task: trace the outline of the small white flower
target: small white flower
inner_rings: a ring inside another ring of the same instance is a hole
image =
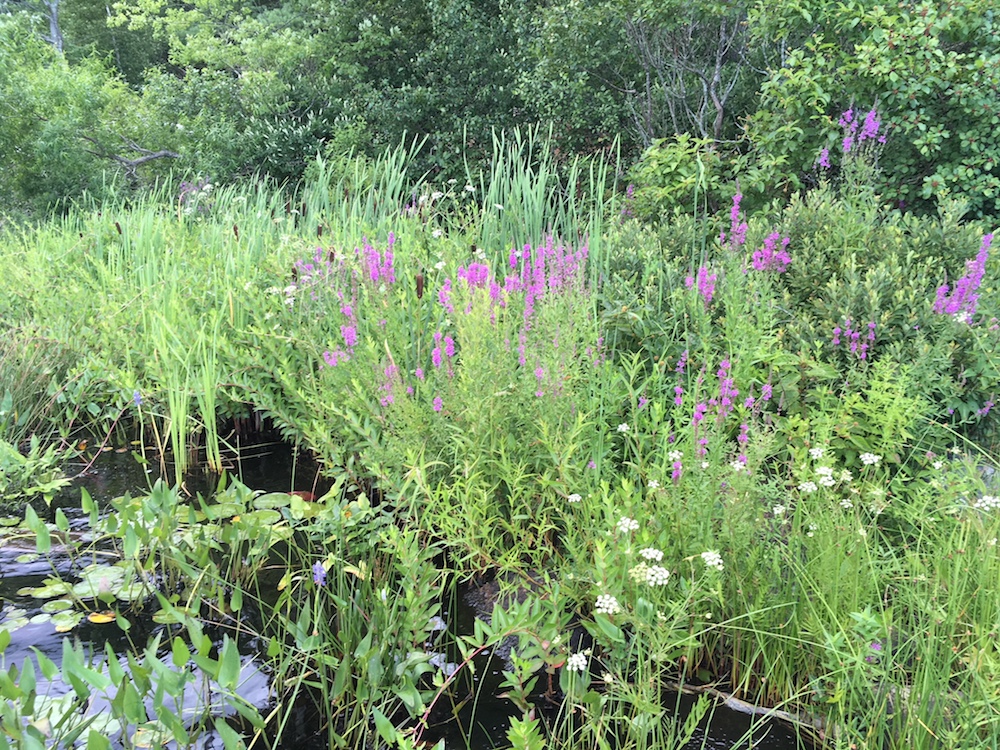
[[[619,613],[621,610],[620,604],[614,596],[603,594],[597,597],[595,605],[595,613],[602,613],[612,615]]]
[[[654,548],[645,548],[640,551],[639,555],[649,561],[660,562],[663,558],[663,552]]]
[[[802,492],[809,493],[815,492],[817,490],[817,486],[814,482],[810,481],[804,481],[798,485],[798,489]]]
[[[582,499],[581,495],[577,493],[572,493],[567,497],[567,501],[571,503],[579,503]]]
[[[815,532],[818,528],[817,524],[811,523],[808,526],[807,537],[813,537]]]
[[[705,469],[709,468],[709,464],[710,465],[708,461],[702,461],[700,465],[702,469]]]
[[[821,447],[818,447],[809,449],[809,453],[812,458],[816,460],[822,459],[825,453],[825,449]]]
[[[464,188],[465,192],[471,193],[475,192],[476,188],[472,185],[471,184],[467,184]]]
[[[841,507],[848,510],[854,507],[852,502],[849,498],[844,498],[839,503]]]
[[[943,467],[944,465],[943,461],[939,460],[937,460],[932,463],[932,467],[936,470],[940,471]]]
[[[717,551],[709,550],[704,552],[700,555],[706,567],[713,568],[720,571],[725,567],[721,556]]]
[[[667,455],[668,461],[672,463],[682,460],[683,456],[682,451],[678,450],[670,450]]]
[[[587,658],[584,653],[578,652],[570,655],[566,662],[566,670],[572,672],[584,672],[587,668]]]
[[[867,452],[865,453],[861,453],[859,457],[862,463],[867,466],[876,465],[881,461],[882,457],[883,456]]]
[[[652,480],[648,482],[647,487],[650,489],[656,489],[660,487],[660,483],[656,480]]]
[[[841,471],[840,477],[840,481],[843,482],[848,483],[853,480],[853,475],[850,471],[845,469]]]
[[[859,535],[863,538],[867,537],[867,530],[862,527],[863,528],[859,528]]]
[[[818,483],[825,487],[832,487],[836,484],[836,480],[832,476],[826,475],[820,477]]]
[[[607,684],[614,683],[614,676],[609,672],[604,672],[601,676],[601,680]]]
[[[453,185],[457,184],[457,180],[456,178],[452,178],[448,180],[447,179],[447,184],[452,185]]]
[[[435,201],[441,199],[444,195],[444,193],[440,191],[434,191],[431,195],[431,199]]]
[[[832,467],[824,466],[820,466],[815,469],[817,475],[822,476],[832,477],[833,471]]]
[[[780,517],[784,515],[787,509],[786,506],[780,504],[773,506],[772,510],[773,516]]]
[[[960,311],[954,315],[954,319],[958,322],[963,324],[969,322],[969,315],[967,311],[963,310],[964,311]]]
[[[648,568],[646,574],[646,582],[653,587],[666,585],[669,579],[670,572],[661,566],[655,565]]]
[[[432,237],[436,239],[442,237],[444,233],[442,228],[438,228],[432,231]],[[443,268],[443,263],[442,266]]]
[[[973,507],[982,510],[990,511],[1000,509],[1000,497],[988,495],[984,495],[976,501]]]
[[[994,537],[987,542],[989,546],[996,546],[998,541],[999,540],[995,537]]]
[[[626,423],[622,423],[618,425],[617,430],[620,433],[626,433],[628,432],[630,428],[628,424]]]
[[[436,263],[435,262],[434,268],[439,271],[444,270],[444,269],[446,265],[444,260],[441,260]]]
[[[617,524],[618,533],[625,534],[635,531],[639,528],[639,523],[634,519],[627,517],[622,517]]]
[[[733,471],[738,473],[746,470],[746,465],[737,459],[730,462],[729,465]]]

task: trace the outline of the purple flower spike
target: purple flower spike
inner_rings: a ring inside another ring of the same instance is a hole
[[[325,586],[327,573],[322,563],[317,561],[312,567],[313,579],[314,583],[319,587]]]

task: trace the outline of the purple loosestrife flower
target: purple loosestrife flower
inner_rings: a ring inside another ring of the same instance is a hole
[[[836,347],[840,345],[840,336],[843,330],[837,325],[833,330],[832,346]]]
[[[345,344],[348,350],[352,350],[355,346],[357,342],[357,331],[355,326],[351,325],[347,325],[345,326],[341,326],[340,330]]]
[[[952,315],[964,322],[970,320],[975,313],[978,300],[977,290],[982,283],[989,251],[993,238],[993,233],[984,236],[981,246],[976,258],[966,262],[966,273],[956,282],[953,290],[949,290],[949,285],[945,284],[938,288],[936,298],[933,309],[935,313],[940,314]]]
[[[725,232],[720,233],[719,241],[723,246],[733,250],[745,244],[748,225],[745,221],[740,222],[740,205],[742,198],[742,193],[737,193],[733,198],[730,216],[731,221],[730,232],[728,238]]]
[[[314,583],[319,587],[325,586],[327,573],[322,563],[317,561],[312,567],[313,579]]]
[[[674,387],[675,398],[674,396],[674,402],[677,407],[682,406],[683,402],[683,398],[684,390],[682,386],[678,385]]]
[[[432,349],[432,364],[436,369],[440,369],[442,365],[443,361],[441,347],[437,346]]]
[[[874,139],[878,136],[880,124],[876,110],[874,107],[867,113],[858,138],[859,143],[869,139]]]
[[[753,253],[751,266],[758,271],[774,271],[778,273],[784,273],[791,262],[791,258],[787,251],[787,247],[790,241],[788,237],[782,238],[779,232],[774,232],[766,238],[762,247]],[[781,249],[775,249],[779,239],[781,240]]]
[[[671,478],[674,484],[678,483],[682,473],[682,461],[675,461],[672,465],[672,471]]]
[[[438,396],[433,399],[432,406],[434,411],[438,412],[442,411],[443,405],[442,398]]]
[[[686,288],[691,289],[697,283],[698,293],[702,296],[706,309],[714,296],[717,275],[709,272],[708,267],[700,266],[697,272],[697,278],[690,276],[686,277],[685,282]]]
[[[451,336],[445,336],[443,341],[444,345],[444,353],[449,359],[455,357],[455,343]]]
[[[819,156],[817,160],[817,164],[821,167],[825,169],[831,169],[831,164],[829,158],[829,148],[823,148],[820,152]]]
[[[454,314],[454,307],[451,302],[450,295],[452,288],[452,283],[450,277],[443,282],[441,289],[438,291],[438,301],[446,310],[450,314]]]

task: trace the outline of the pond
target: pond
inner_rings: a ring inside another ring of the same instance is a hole
[[[31,715],[22,717],[23,726],[34,726],[43,738],[71,735],[79,722],[79,743],[94,741],[95,731],[115,746],[169,743],[173,746],[224,747],[251,707],[263,716],[274,708],[273,670],[268,664],[268,642],[224,618],[203,628],[211,637],[211,650],[199,654],[198,639],[204,634],[163,617],[132,617],[125,622],[106,607],[115,597],[95,595],[87,615],[72,612],[72,594],[89,585],[120,588],[112,573],[113,555],[103,559],[99,550],[83,561],[74,556],[72,546],[89,540],[91,517],[80,508],[83,489],[103,508],[120,496],[150,493],[152,473],[129,454],[107,451],[54,502],[45,521],[51,522],[60,514],[65,520],[48,555],[36,554],[34,536],[20,532],[0,536],[0,630],[10,631],[10,640],[2,655],[3,667],[21,670],[20,688],[25,688],[25,673],[30,671],[36,697]],[[455,683],[456,692],[467,691],[474,699],[456,700],[457,710],[434,713],[424,739],[448,747],[506,747],[511,717],[522,715],[503,691],[506,654],[501,646],[477,655],[469,684]],[[795,750],[810,746],[788,725],[749,714],[737,700],[726,705],[724,693],[708,690],[712,704],[685,748]],[[276,443],[249,448],[230,470],[248,487],[271,494],[298,491],[309,498],[328,489],[313,466],[299,460],[288,446]],[[431,631],[461,636],[474,632],[476,620],[490,618],[481,591],[467,583],[447,593]],[[324,719],[306,702],[290,711],[280,746],[298,749],[329,746]],[[133,714],[147,721],[124,722],[119,684],[104,684],[118,672],[150,684]],[[698,697],[692,693],[667,692],[661,697],[669,721],[685,722]],[[448,675],[461,657],[445,644],[430,660]],[[185,481],[187,491],[209,493],[217,478],[194,474]],[[540,713],[559,711],[558,690],[549,702],[540,697],[547,684],[543,676],[535,690]],[[73,661],[91,693],[81,712],[79,678],[66,678],[66,660]],[[39,596],[57,578],[80,582],[62,596]],[[201,731],[190,732],[190,722],[202,722]],[[166,717],[181,717],[182,727]]]

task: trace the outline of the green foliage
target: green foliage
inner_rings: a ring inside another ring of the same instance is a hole
[[[705,207],[714,212],[722,205],[730,190],[722,156],[709,139],[698,139],[682,133],[670,139],[656,140],[642,155],[630,173],[630,180],[634,186],[634,190],[624,209],[641,221],[656,222],[681,214],[695,213]]]
[[[787,35],[788,27],[811,30],[772,71],[762,87],[760,107],[750,118],[748,132],[759,159],[777,180],[787,180],[795,188],[812,181],[820,143],[835,149],[839,139],[836,116],[850,105],[862,110],[877,106],[889,133],[882,161],[883,175],[875,186],[883,200],[927,213],[938,198],[950,195],[967,197],[974,216],[996,216],[1000,210],[1000,155],[991,136],[1000,120],[995,98],[1000,60],[993,15],[980,0],[946,4],[924,3],[894,7],[856,3],[788,8],[761,7],[758,29],[760,34]]]

